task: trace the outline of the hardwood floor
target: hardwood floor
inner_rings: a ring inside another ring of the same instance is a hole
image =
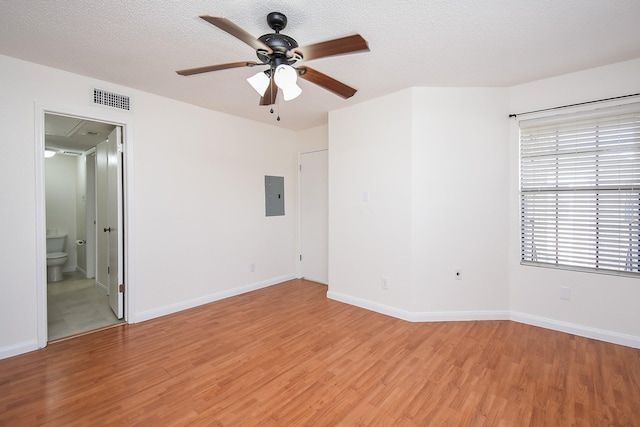
[[[312,425],[324,426],[345,425],[467,426],[616,425],[640,426],[640,350],[634,349],[507,321],[410,323],[326,299],[326,286],[300,280],[296,280],[142,323],[113,328],[49,345],[45,349],[0,361],[0,425],[207,425],[218,426],[263,425],[283,426]]]

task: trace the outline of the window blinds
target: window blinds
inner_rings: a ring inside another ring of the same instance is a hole
[[[521,261],[525,264],[565,267],[622,274],[637,274],[640,270],[640,104],[629,104],[625,106],[597,110],[585,113],[524,121],[520,121],[520,189],[521,211]]]

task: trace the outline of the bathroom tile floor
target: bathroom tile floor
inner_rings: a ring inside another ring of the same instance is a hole
[[[108,296],[101,288],[97,287],[94,279],[86,279],[82,273],[75,272],[73,273],[64,273],[64,280],[47,284],[48,314],[48,340],[51,341],[123,322],[115,317],[109,305]]]

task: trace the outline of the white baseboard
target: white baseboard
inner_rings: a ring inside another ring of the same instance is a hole
[[[338,292],[329,290],[327,292],[327,298],[365,309],[393,317],[408,321],[412,321],[412,313],[408,311],[389,306],[375,302],[363,299]]]
[[[517,322],[571,334],[634,348],[640,348],[640,337],[611,331],[594,328],[585,326],[532,315],[523,313],[511,312],[510,316],[510,320]]]
[[[556,320],[528,314],[508,311],[462,311],[440,312],[413,312],[396,308],[356,297],[329,290],[326,297],[334,300],[411,322],[461,321],[480,320],[508,320],[593,339],[634,348],[640,348],[640,337]],[[296,275],[287,275],[227,290],[136,314],[136,322],[148,320],[245,293],[294,279]],[[37,340],[33,340],[0,348],[0,360],[39,349]]]
[[[359,298],[333,291],[327,291],[328,298],[397,318],[411,322],[427,322],[450,321],[496,320],[509,320],[509,311],[461,311],[439,312],[413,312],[392,307],[382,304]]]
[[[96,280],[96,287],[103,290],[107,295],[109,294],[107,286],[101,283]]]
[[[634,348],[640,348],[640,337],[599,329],[584,326],[526,314],[507,311],[461,311],[439,312],[413,312],[400,309],[352,296],[329,290],[326,294],[328,298],[393,317],[412,322],[462,321],[479,320],[509,320],[593,339]]]
[[[478,310],[476,311],[461,311],[439,312],[417,312],[413,314],[413,322],[431,322],[454,321],[465,321],[488,320],[509,320],[509,311],[493,310]]]
[[[0,348],[0,359],[3,359],[19,355],[25,353],[37,350],[39,348],[37,340],[33,340],[5,347]]]
[[[259,282],[234,288],[196,298],[138,313],[135,314],[135,321],[131,323],[142,322],[188,309],[213,302],[235,296],[280,283],[297,278],[294,274],[274,278]]]

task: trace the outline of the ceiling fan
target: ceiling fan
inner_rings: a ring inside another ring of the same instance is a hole
[[[205,15],[200,18],[225,31],[255,49],[260,62],[246,61],[199,67],[176,71],[180,75],[186,76],[232,68],[262,66],[268,66],[268,68],[247,79],[252,86],[261,96],[259,105],[270,105],[275,103],[278,89],[282,91],[285,100],[295,99],[302,91],[296,82],[298,77],[313,83],[346,99],[357,93],[355,89],[327,75],[306,66],[296,66],[299,62],[331,56],[360,52],[369,50],[366,40],[358,34],[325,41],[301,47],[292,37],[279,33],[287,26],[287,17],[281,12],[270,12],[267,17],[267,23],[274,32],[256,38],[226,18]]]

